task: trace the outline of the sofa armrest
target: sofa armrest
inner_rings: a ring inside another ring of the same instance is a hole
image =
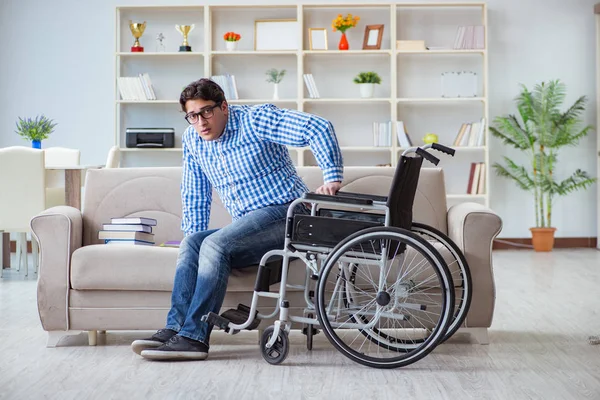
[[[38,310],[44,331],[69,330],[68,315],[68,294],[70,287],[70,268],[71,256],[74,251],[82,246],[83,228],[81,211],[73,207],[63,206],[56,206],[48,209],[32,218],[30,223],[32,231],[39,245],[40,253],[40,262],[37,295]]]
[[[502,228],[502,219],[495,213],[481,204],[468,202],[455,205],[448,210],[448,235],[454,241],[464,254],[470,269],[473,288],[471,306],[464,323],[466,327],[490,327],[492,322],[495,303],[495,289],[492,262],[492,247],[494,238],[499,234]]]

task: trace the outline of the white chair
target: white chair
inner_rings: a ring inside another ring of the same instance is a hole
[[[45,209],[45,176],[44,151],[25,147],[9,147],[0,149],[0,232],[12,232],[17,233],[17,271],[23,262],[27,276],[28,271],[27,254],[27,233],[31,233],[30,224],[31,218]],[[32,234],[32,252],[34,268],[37,274],[38,262],[38,243]],[[0,255],[4,249],[0,240]],[[3,271],[0,267],[0,278]]]
[[[62,205],[66,205],[65,194],[65,183],[63,170],[46,170],[46,208]],[[45,156],[45,166],[80,166],[80,150],[61,147],[50,147],[44,150]]]
[[[109,151],[106,163],[105,168],[118,168],[120,164],[120,150],[118,146],[113,146]]]

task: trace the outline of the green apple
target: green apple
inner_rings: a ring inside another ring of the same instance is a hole
[[[426,144],[437,143],[439,139],[437,135],[433,133],[427,133],[423,138],[423,142]]]

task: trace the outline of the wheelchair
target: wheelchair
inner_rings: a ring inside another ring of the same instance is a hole
[[[458,330],[468,311],[471,299],[471,276],[464,255],[451,239],[432,227],[412,221],[412,210],[422,163],[425,159],[437,166],[440,160],[427,151],[433,149],[454,156],[454,149],[435,144],[409,148],[401,154],[388,196],[338,192],[335,196],[309,193],[293,202],[288,209],[284,249],[268,251],[262,258],[250,307],[242,305],[221,315],[210,312],[201,319],[231,334],[257,327],[262,319],[278,318],[273,325],[265,329],[260,340],[261,355],[269,364],[280,364],[286,359],[289,349],[288,335],[293,323],[304,324],[308,350],[312,348],[313,335],[321,329],[332,345],[345,356],[358,363],[374,368],[393,368],[407,366],[423,358]],[[306,304],[303,316],[288,315],[289,302],[286,298],[286,288],[295,287],[287,283],[289,264],[292,259],[301,259],[306,267],[306,278],[303,287]],[[273,298],[276,302],[274,311],[266,316],[256,311],[259,297]],[[311,215],[294,214],[294,207],[303,203],[311,205]],[[280,281],[279,292],[269,292],[269,286]],[[272,259],[280,260],[280,264],[273,264]]]

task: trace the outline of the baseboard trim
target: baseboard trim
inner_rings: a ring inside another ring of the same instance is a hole
[[[554,248],[597,248],[597,237],[571,237],[561,238],[559,237],[555,239]],[[532,247],[532,238],[499,238],[493,241],[493,250],[518,249],[527,249]]]

